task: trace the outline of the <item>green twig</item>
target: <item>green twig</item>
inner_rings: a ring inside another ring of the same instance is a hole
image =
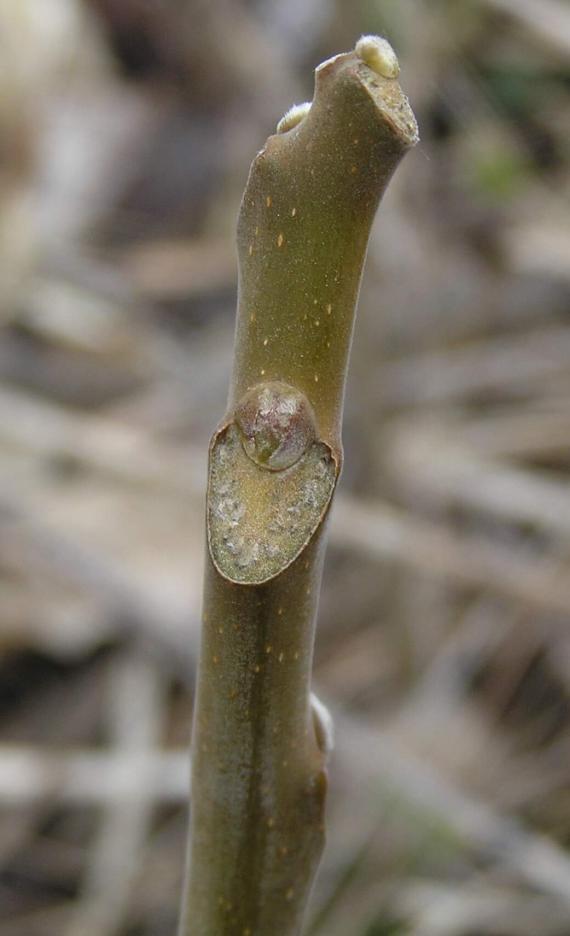
[[[380,198],[403,153],[418,140],[416,122],[396,79],[399,65],[386,41],[366,36],[352,53],[337,56],[317,68],[314,101],[288,114],[253,162],[238,221],[240,281],[235,360],[227,414],[211,441],[207,512],[208,541],[203,634],[194,724],[191,853],[181,936],[291,936],[298,933],[323,847],[327,752],[331,744],[327,711],[309,696],[315,621],[323,560],[325,522],[340,469],[342,403],[355,308],[370,228]]]

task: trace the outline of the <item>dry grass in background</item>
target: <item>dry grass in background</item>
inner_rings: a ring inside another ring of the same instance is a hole
[[[199,0],[3,0],[0,9],[0,583],[1,595],[0,936],[165,936],[174,932],[185,843],[188,737],[200,610],[204,458],[208,436],[224,408],[234,322],[235,272],[233,225],[250,160],[287,106],[310,95],[315,63],[352,45],[360,32],[385,32],[399,51],[404,84],[419,118],[423,141],[396,177],[375,226],[360,306],[347,407],[343,496],[335,509],[318,633],[315,680],[337,723],[337,748],[331,767],[328,846],[312,905],[311,936],[566,936],[570,931],[570,486],[570,8],[560,0],[380,0],[360,3]]]

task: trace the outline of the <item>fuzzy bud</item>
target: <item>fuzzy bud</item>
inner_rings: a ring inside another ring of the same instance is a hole
[[[276,128],[276,133],[283,133],[287,132],[295,127],[306,117],[310,110],[311,106],[311,102],[304,102],[306,103],[296,104],[289,108],[282,118],[279,121]]]
[[[400,70],[398,59],[391,45],[385,38],[373,35],[364,35],[357,42],[355,48],[355,52],[363,62],[379,75],[385,78],[397,78],[399,74]]]

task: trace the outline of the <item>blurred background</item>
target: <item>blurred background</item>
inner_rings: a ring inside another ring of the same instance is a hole
[[[186,832],[189,733],[200,614],[206,445],[224,406],[232,352],[236,283],[233,231],[250,161],[287,107],[312,96],[313,68],[328,55],[352,48],[361,32],[384,33],[396,47],[423,137],[391,184],[373,231],[357,322],[345,421],[346,467],[334,512],[316,647],[315,685],[335,716],[338,743],[332,761],[328,844],[310,911],[309,936],[567,936],[570,932],[570,94],[570,6],[562,0],[50,0],[0,0],[0,935],[14,936],[170,936],[175,932]]]

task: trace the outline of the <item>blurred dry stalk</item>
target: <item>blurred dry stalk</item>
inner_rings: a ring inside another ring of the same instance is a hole
[[[385,936],[379,920],[392,919],[392,933],[426,936],[565,936],[570,928],[568,895],[570,658],[567,517],[570,404],[570,235],[565,204],[570,186],[567,7],[561,2],[383,2],[365,5],[226,1],[221,4],[7,0],[1,5],[0,204],[0,553],[2,684],[0,935],[45,936],[93,923],[99,936],[158,936],[174,931],[184,842],[185,751],[201,590],[202,450],[223,405],[233,332],[232,229],[253,140],[265,137],[275,114],[311,91],[302,82],[314,64],[364,31],[386,32],[400,49],[409,92],[418,104],[423,143],[392,187],[369,255],[346,419],[351,452],[332,525],[331,567],[325,579],[316,661],[317,686],[333,708],[339,732],[329,815],[330,839],[314,901],[314,936]],[[124,877],[102,858],[121,796],[138,797],[125,837]],[[138,699],[146,722],[121,723],[123,690]],[[273,60],[272,78],[259,87],[250,62]],[[114,894],[115,919],[99,916],[98,893]],[[118,736],[132,738],[132,750],[117,753]]]

